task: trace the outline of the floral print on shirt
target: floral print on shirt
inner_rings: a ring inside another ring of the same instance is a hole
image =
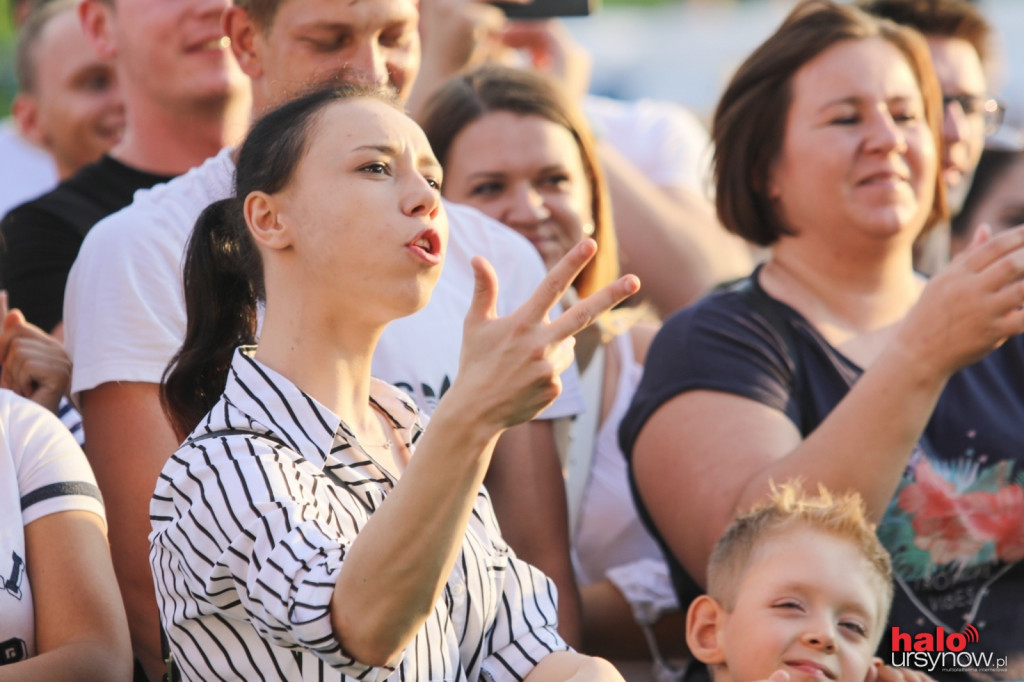
[[[936,625],[945,625],[958,630],[965,624],[975,620],[989,587],[1024,557],[1024,471],[1014,474],[1014,461],[989,462],[972,454],[951,462],[933,460],[918,450],[911,459],[909,466],[878,530],[879,537],[892,555],[894,571],[903,587],[910,586],[919,597],[917,604],[923,616]]]

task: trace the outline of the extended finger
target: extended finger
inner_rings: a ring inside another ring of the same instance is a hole
[[[480,256],[476,256],[471,260],[474,276],[474,293],[466,318],[466,322],[478,322],[493,319],[497,316],[496,308],[499,284],[496,272],[488,260]]]
[[[9,351],[9,346],[13,339],[21,336],[23,328],[26,323],[24,317],[20,311],[16,309],[7,311],[0,318],[2,321],[2,326],[0,326],[0,363],[1,365]],[[5,310],[7,309],[5,302],[0,305]],[[6,292],[3,292],[3,298],[6,299]]]
[[[556,376],[560,375],[570,367],[575,360],[575,338],[570,336],[558,343],[549,358]]]
[[[71,370],[71,363],[69,358],[62,348],[39,339],[18,339],[16,350],[12,355],[35,377],[44,377],[50,375],[69,375]]]
[[[599,316],[608,311],[620,302],[640,290],[640,280],[634,275],[626,275],[570,307],[548,327],[552,339],[557,340],[574,335],[594,322]]]
[[[584,239],[567,252],[562,258],[548,273],[528,299],[518,311],[530,320],[543,321],[553,306],[560,301],[577,276],[596,253],[597,246],[593,239]]]
[[[51,388],[56,394],[65,392],[70,382],[70,367],[54,363],[50,357],[32,358],[26,362],[25,369],[29,380],[33,386]]]
[[[878,682],[906,682],[907,679],[902,669],[899,669],[884,665],[878,669]]]
[[[1004,338],[1008,338],[1022,334],[1024,334],[1024,308],[1018,307],[1002,316],[998,323],[998,332],[1002,334]]]
[[[985,291],[998,291],[1020,280],[1024,275],[1024,242],[1020,247],[1006,252],[1001,256],[988,264],[979,274],[979,281]]]
[[[1024,225],[1007,230],[971,245],[964,253],[967,267],[973,272],[981,272],[1011,252],[1024,248]]]
[[[25,396],[32,387],[32,379],[30,374],[26,370],[26,363],[25,356],[16,351],[11,353],[3,366],[3,375],[5,386],[9,388],[19,395]]]
[[[1003,314],[1020,309],[1024,304],[1024,279],[1017,279],[994,293],[990,299],[991,305],[991,310],[998,314]]]

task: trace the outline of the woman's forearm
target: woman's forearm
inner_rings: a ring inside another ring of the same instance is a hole
[[[910,455],[931,414],[946,378],[916,367],[920,364],[895,351],[883,353],[808,438],[802,441],[798,429],[784,414],[754,400],[720,392],[694,391],[681,394],[661,407],[646,423],[634,447],[633,465],[638,489],[653,520],[679,560],[698,583],[705,584],[707,562],[714,545],[736,513],[764,500],[773,484],[798,479],[812,491],[819,483],[834,491],[856,490],[863,496],[873,519],[881,518],[899,482]]]
[[[596,250],[595,242],[584,240],[554,266],[532,296],[519,309],[504,317],[496,316],[497,280],[492,267],[482,259],[472,260],[476,281],[473,301],[465,322],[458,380],[440,402],[399,484],[354,541],[343,563],[331,603],[331,624],[343,649],[365,663],[389,663],[415,635],[439,597],[458,553],[498,436],[507,428],[532,419],[556,398],[560,390],[559,376],[572,364],[572,336],[639,287],[637,279],[626,276],[572,306],[551,322],[547,314]]]
[[[788,455],[774,460],[747,481],[737,500],[736,509],[744,509],[763,499],[770,483],[800,478],[810,488],[820,484],[833,491],[855,490],[864,498],[869,514],[876,522],[881,519],[896,489],[909,457],[927,424],[948,378],[948,374],[933,372],[899,347],[890,346],[857,381],[848,393],[818,427]]]
[[[46,515],[25,526],[26,550],[26,568],[33,593],[37,656],[11,666],[0,666],[0,680],[39,680],[52,681],[75,680],[128,681],[132,673],[132,652],[126,619],[115,577],[102,519],[89,511],[69,510]]]
[[[892,331],[888,344],[826,419],[790,455],[776,460],[746,485],[739,499],[740,508],[761,497],[767,477],[777,481],[800,477],[838,491],[850,489],[860,492],[873,519],[880,520],[898,484],[908,458],[929,421],[948,379],[957,371],[977,361],[1024,328],[1024,313],[1020,310],[1024,295],[1020,274],[1024,269],[1024,230],[1018,229],[989,240],[981,239],[930,281],[918,301]]]
[[[542,659],[529,675],[525,678],[525,682],[623,682],[623,678],[611,663],[603,659],[586,656],[573,651],[562,651],[553,653]]]
[[[119,652],[110,649],[105,641],[82,640],[69,643],[58,648],[18,663],[10,665],[0,666],[0,682],[77,682],[81,680],[93,680],[97,682],[112,682],[120,680],[126,682],[131,678],[131,667],[128,659]]]
[[[451,400],[440,403],[398,485],[362,530],[347,553],[331,602],[331,621],[336,636],[348,654],[367,664],[384,665],[401,652],[425,621],[439,598],[458,554],[499,431],[459,417],[460,408]]]

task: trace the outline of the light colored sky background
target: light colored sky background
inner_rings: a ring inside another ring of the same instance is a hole
[[[733,69],[776,28],[796,0],[763,0],[759,2],[725,3],[695,2],[644,8],[606,7],[590,17],[566,20],[567,25],[580,42],[590,49],[594,59],[593,91],[624,98],[652,97],[672,100],[686,105],[707,121],[718,97]],[[1019,129],[1024,128],[1024,0],[984,0],[980,6],[997,30],[997,49],[1003,55],[1001,72],[994,79],[995,93],[1010,105],[1006,119]]]

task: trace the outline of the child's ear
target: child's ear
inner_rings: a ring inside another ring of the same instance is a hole
[[[884,662],[881,658],[875,657],[872,660],[866,674],[865,681],[863,682],[877,682],[881,670],[884,666]]]
[[[686,638],[689,649],[695,658],[708,665],[716,665],[724,663],[725,657],[722,637],[722,633],[728,614],[718,601],[707,595],[701,595],[691,603],[687,613],[686,626]]]

